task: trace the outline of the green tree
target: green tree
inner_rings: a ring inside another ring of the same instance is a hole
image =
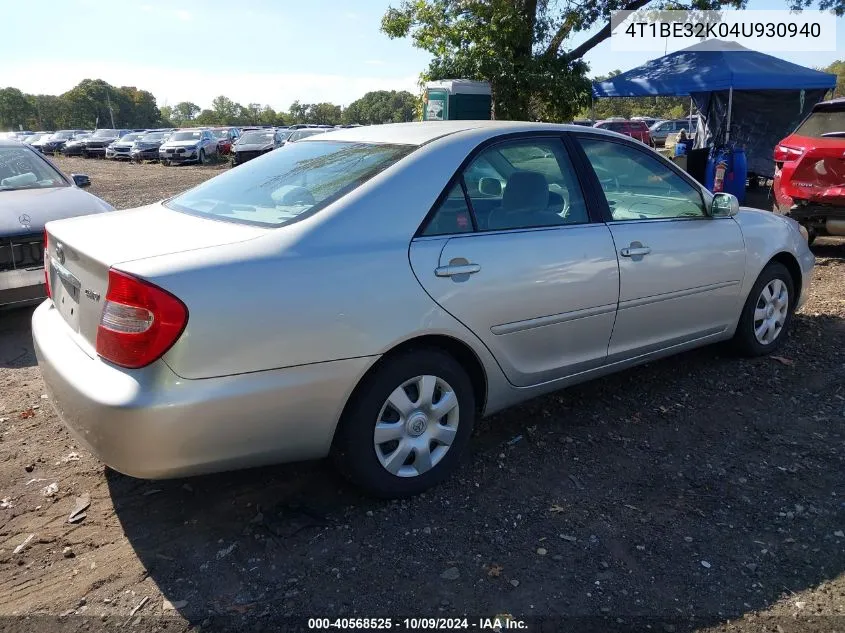
[[[21,126],[25,126],[32,113],[32,104],[20,90],[12,87],[0,89],[0,128],[17,130]]]
[[[236,103],[231,99],[224,95],[220,95],[212,100],[211,109],[215,115],[215,122],[219,124],[234,124],[236,119],[241,115],[242,106]]]
[[[835,74],[837,77],[836,85],[832,93],[831,98],[840,97],[845,96],[845,60],[838,60],[833,62],[825,68],[819,69],[825,72]]]
[[[408,91],[373,91],[354,101],[343,111],[343,123],[374,124],[410,121],[416,119],[416,112],[417,98]]]
[[[31,107],[31,115],[27,121],[27,127],[40,130],[55,130],[63,127],[64,119],[64,105],[59,97],[52,95],[40,94],[42,95],[26,95]]]
[[[176,104],[172,109],[171,119],[181,125],[188,121],[192,120],[200,114],[201,108],[193,102],[185,101]]]
[[[313,104],[308,107],[306,118],[306,123],[336,125],[341,123],[342,115],[342,110],[341,106],[325,102]]]
[[[218,120],[216,112],[210,109],[203,109],[193,120],[192,122],[199,126],[214,125],[218,124]]]

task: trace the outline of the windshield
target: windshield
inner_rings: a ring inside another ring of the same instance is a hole
[[[794,133],[801,136],[816,138],[824,137],[825,135],[834,136],[845,135],[845,111],[818,111],[811,114],[798,128]]]
[[[86,139],[91,137],[93,135],[90,133],[81,133],[83,134],[78,134],[73,137],[73,141],[78,141]]]
[[[174,141],[200,140],[202,135],[202,131],[182,131],[178,132],[174,132],[171,136],[169,140]]]
[[[228,138],[229,133],[229,129],[214,129],[216,130],[212,130],[212,134],[217,138]]]
[[[118,140],[121,142],[132,142],[139,138],[143,136],[143,133],[131,133],[123,136]]]
[[[326,131],[322,129],[301,129],[295,131],[290,135],[289,140],[293,142],[316,134],[320,134]]]
[[[33,134],[25,137],[22,142],[27,143],[32,143],[40,138],[42,135],[37,134]]]
[[[61,175],[46,162],[33,153],[33,150],[20,147],[0,147],[0,191],[27,189],[48,188],[68,185]]]
[[[238,143],[241,144],[249,144],[270,143],[273,141],[274,133],[270,132],[246,132],[240,139]]]
[[[114,129],[99,129],[94,132],[93,137],[98,138],[113,138],[118,136],[118,131]]]
[[[73,131],[61,131],[52,135],[51,140],[62,140],[69,139],[73,137]]]
[[[277,227],[294,221],[301,216],[315,212],[343,196],[413,151],[414,146],[362,144],[326,141],[317,141],[289,146],[282,151],[268,153],[233,170],[224,173],[168,201],[165,205],[172,209],[214,218],[262,226]]]

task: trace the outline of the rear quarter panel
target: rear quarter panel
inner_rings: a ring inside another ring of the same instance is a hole
[[[245,243],[194,250],[124,263],[119,268],[151,280],[180,298],[188,306],[189,318],[185,332],[163,360],[183,378],[206,378],[351,358],[378,356],[407,339],[426,334],[442,334],[466,341],[485,365],[495,366],[495,361],[475,336],[441,309],[422,289],[409,264],[409,247],[412,236],[464,156],[478,142],[470,140],[453,151],[438,151],[432,147],[423,147],[339,201],[312,216]]]

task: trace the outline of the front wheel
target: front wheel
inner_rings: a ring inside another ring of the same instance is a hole
[[[198,159],[198,164],[200,165],[204,165],[206,161],[205,156],[205,151],[202,149],[199,150]]]
[[[792,277],[785,266],[777,262],[772,262],[763,269],[749,294],[744,306],[733,341],[737,350],[748,356],[760,356],[774,352],[783,344],[791,324],[796,298]]]
[[[361,383],[344,412],[333,441],[332,455],[341,472],[371,495],[387,498],[403,497],[419,493],[442,481],[457,467],[462,453],[469,440],[475,416],[475,399],[472,384],[465,370],[451,355],[436,349],[418,349],[387,359]]]

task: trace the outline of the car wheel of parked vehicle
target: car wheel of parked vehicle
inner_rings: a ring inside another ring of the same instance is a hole
[[[416,494],[440,482],[454,470],[470,437],[475,415],[475,398],[470,378],[460,364],[449,354],[435,349],[416,349],[387,359],[361,382],[347,405],[334,438],[332,455],[341,472],[356,484],[376,496],[391,498]]]
[[[198,155],[198,164],[200,165],[204,165],[206,161],[205,156],[205,151],[201,148]]]
[[[88,159],[90,158],[90,154],[87,151],[83,150],[81,154],[84,159]]]
[[[745,303],[734,338],[734,343],[740,352],[750,356],[759,356],[773,352],[783,344],[791,324],[796,297],[792,277],[785,266],[777,262],[772,262],[764,268],[754,285]]]

